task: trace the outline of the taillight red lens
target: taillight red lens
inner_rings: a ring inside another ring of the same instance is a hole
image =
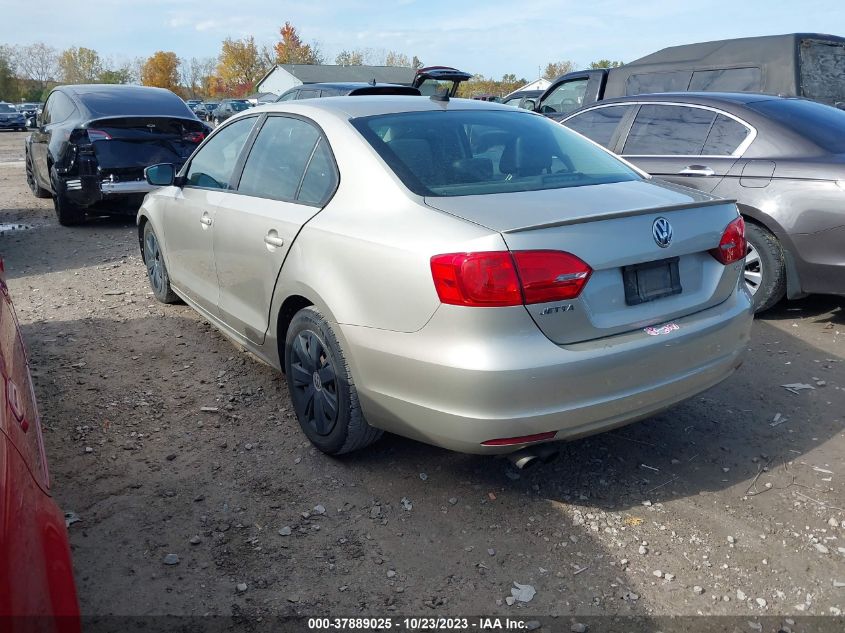
[[[513,253],[521,283],[526,304],[544,303],[552,301],[573,299],[579,295],[590,276],[593,269],[579,258],[569,253],[557,251],[517,251]]]
[[[727,265],[742,259],[746,256],[747,247],[745,236],[745,224],[742,217],[739,217],[726,226],[722,236],[718,247],[710,250],[711,255],[721,263]]]
[[[110,140],[112,139],[111,135],[106,132],[102,130],[94,129],[88,129],[87,134],[90,142],[100,141],[105,140]]]
[[[522,294],[513,261],[508,251],[499,252],[457,253],[434,256],[431,260],[431,268],[435,287],[441,302],[454,305],[498,307],[520,305],[522,301]]]
[[[539,250],[535,251],[460,253],[446,254],[432,257],[431,266],[434,283],[441,302],[448,304],[481,307],[497,307],[541,303],[559,300],[573,299],[578,296],[587,282],[593,269],[573,254],[557,251]]]
[[[204,140],[205,136],[204,132],[191,132],[183,134],[183,140],[189,142],[196,143],[198,144]]]

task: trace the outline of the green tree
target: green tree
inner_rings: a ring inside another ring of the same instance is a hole
[[[95,50],[82,47],[72,47],[63,51],[58,58],[58,65],[60,78],[63,83],[72,84],[96,83],[104,70],[99,54]]]
[[[563,60],[561,61],[548,63],[541,77],[551,81],[560,76],[573,71],[574,69],[574,62],[567,60]]]
[[[6,47],[0,47],[0,100],[12,102],[17,101],[20,96],[20,87],[17,79],[13,71],[12,64],[10,60],[9,53]]]
[[[109,69],[103,70],[99,75],[96,81],[97,83],[112,84],[128,84],[133,82],[133,74],[131,68],[128,66],[123,66],[119,68]]]
[[[600,60],[589,63],[589,68],[593,69],[616,68],[624,65],[624,62],[620,61],[614,61],[606,59],[600,59]]]

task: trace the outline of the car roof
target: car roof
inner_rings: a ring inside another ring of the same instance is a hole
[[[632,95],[603,100],[589,106],[616,103],[634,102],[646,100],[653,101],[676,102],[684,102],[702,105],[714,105],[718,104],[741,105],[762,101],[786,99],[782,97],[757,93],[704,92],[667,92],[663,93],[656,93]]]
[[[352,89],[368,87],[407,87],[400,84],[379,82],[375,83],[369,82],[325,82],[323,83],[313,83],[297,86],[297,89],[327,88],[338,89]]]
[[[304,114],[311,112],[326,112],[348,118],[354,118],[377,115],[412,112],[460,110],[498,110],[506,112],[517,112],[512,106],[479,100],[454,98],[444,101],[427,98],[409,98],[405,96],[383,95],[362,95],[358,96],[339,96],[328,99],[310,99],[278,102],[258,107],[258,110],[274,112],[300,112]]]

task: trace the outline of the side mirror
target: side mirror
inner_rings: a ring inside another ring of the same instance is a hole
[[[535,110],[535,101],[532,99],[525,99],[521,107],[524,109],[531,110],[531,111]]]
[[[162,163],[145,168],[144,175],[146,180],[150,185],[162,187],[173,185],[175,177],[175,168],[173,164],[166,163]]]

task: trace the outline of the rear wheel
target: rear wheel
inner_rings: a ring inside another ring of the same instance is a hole
[[[46,199],[51,197],[50,192],[39,185],[37,181],[31,156],[27,149],[25,163],[26,177],[27,183],[31,191],[36,198]]]
[[[762,312],[772,307],[785,295],[786,285],[786,274],[782,247],[776,237],[762,226],[747,221],[746,226],[746,237],[748,245],[745,263],[744,276],[746,286],[751,294],[753,308],[756,313]]]
[[[146,222],[143,232],[143,255],[149,281],[155,297],[159,301],[166,304],[176,303],[180,298],[173,292],[169,282],[169,277],[157,237],[150,223]]]
[[[284,362],[287,384],[301,428],[309,439],[319,450],[330,455],[342,454],[362,448],[377,440],[382,434],[381,430],[370,426],[363,417],[354,383],[349,368],[334,332],[320,312],[312,306],[297,312],[290,325],[285,342]]]

